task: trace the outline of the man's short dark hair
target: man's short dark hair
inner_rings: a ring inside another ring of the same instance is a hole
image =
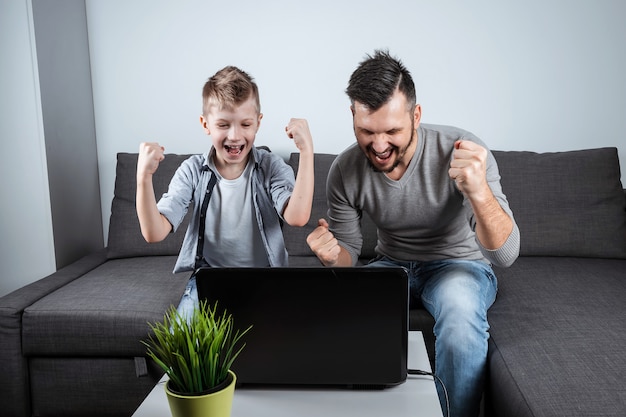
[[[388,51],[376,50],[374,55],[367,55],[365,60],[361,62],[350,78],[346,92],[352,103],[358,102],[364,105],[371,111],[376,111],[389,101],[397,88],[406,96],[410,112],[414,110],[416,103],[416,96],[414,83],[410,73],[399,59],[392,57]]]

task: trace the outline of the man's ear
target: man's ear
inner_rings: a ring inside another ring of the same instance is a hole
[[[421,118],[421,105],[416,103],[413,115],[414,119],[414,125],[416,129],[419,125]]]
[[[207,135],[210,135],[210,130],[208,124],[208,120],[203,116],[205,115],[201,115],[200,118],[200,122],[202,126],[203,129]]]
[[[355,110],[353,105],[351,105],[350,108],[351,113],[354,118],[355,112]]]

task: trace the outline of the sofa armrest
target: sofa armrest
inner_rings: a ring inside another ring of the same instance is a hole
[[[0,398],[9,399],[3,406],[3,416],[31,416],[30,390],[28,375],[28,362],[22,355],[22,315],[25,309],[37,301],[85,274],[107,261],[106,249],[102,249],[79,260],[46,277],[34,282],[0,298],[0,353],[0,370]]]

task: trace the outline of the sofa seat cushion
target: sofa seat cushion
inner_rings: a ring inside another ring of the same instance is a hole
[[[496,415],[545,417],[550,416],[626,416],[626,391],[622,380],[626,374],[626,356],[623,352],[626,343],[626,260],[543,257],[521,257],[509,269],[495,269],[499,282],[498,298],[489,313],[491,339],[489,355],[491,396]]]
[[[110,260],[31,305],[24,310],[22,336],[23,352],[24,356],[103,356],[107,357],[124,356],[145,356],[145,347],[140,343],[149,333],[148,323],[162,320],[165,312],[172,304],[177,306],[190,273],[172,274],[176,256],[159,257],[146,257]]]

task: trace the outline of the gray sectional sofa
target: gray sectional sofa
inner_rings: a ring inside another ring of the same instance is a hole
[[[626,252],[626,194],[620,182],[619,158],[614,147],[557,153],[493,152],[500,165],[503,187],[513,209],[522,234],[521,256],[511,268],[496,271],[499,279],[499,297],[490,311],[489,377],[485,405],[486,415],[499,417],[598,416],[626,416]],[[147,336],[147,322],[160,320],[167,307],[178,302],[189,274],[171,274],[185,226],[163,243],[147,245],[140,234],[134,206],[136,154],[119,154],[107,249],[92,254],[51,275],[0,298],[0,415],[8,417],[41,416],[130,416],[161,376],[159,371],[146,358],[141,340]],[[313,214],[308,227],[283,229],[292,265],[320,265],[305,244],[305,237],[326,212],[324,183],[333,155],[316,154],[316,185]],[[431,358],[433,350],[432,319],[422,308],[410,310],[411,329],[423,330]],[[155,178],[156,193],[161,194],[185,155],[168,155]],[[370,220],[364,218],[365,244],[362,255],[363,262],[373,256],[377,232]],[[292,155],[288,163],[297,166],[297,155]]]

